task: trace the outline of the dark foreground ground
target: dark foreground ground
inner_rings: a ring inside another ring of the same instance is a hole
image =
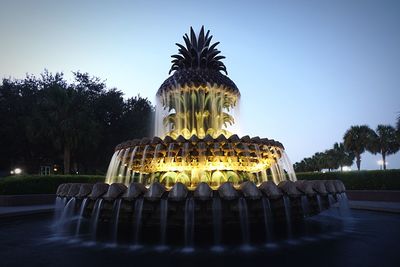
[[[0,220],[0,266],[4,267],[19,266],[109,266],[254,266],[358,266],[372,266],[381,267],[400,266],[400,254],[399,250],[400,232],[400,214],[352,210],[352,218],[347,218],[342,227],[336,229],[331,227],[325,232],[300,236],[291,241],[281,240],[269,246],[260,245],[247,247],[240,246],[232,247],[223,247],[222,251],[208,248],[197,248],[192,251],[185,251],[181,248],[170,247],[165,250],[161,250],[156,247],[144,247],[135,250],[129,246],[111,247],[107,244],[95,245],[89,242],[83,243],[69,239],[61,240],[55,238],[51,225],[52,221],[52,215],[37,215],[29,217],[10,218]],[[329,214],[320,214],[309,221],[323,229],[323,225],[332,223],[333,219]]]

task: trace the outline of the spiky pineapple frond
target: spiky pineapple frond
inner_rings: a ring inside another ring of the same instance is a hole
[[[170,56],[174,59],[170,62],[172,62],[172,66],[169,72],[178,71],[184,69],[206,69],[220,71],[227,73],[224,63],[220,61],[226,57],[219,55],[222,52],[215,48],[220,43],[218,42],[211,44],[211,40],[213,36],[209,36],[210,31],[208,30],[206,34],[204,34],[204,26],[202,26],[198,38],[196,35],[192,27],[190,29],[190,38],[186,33],[183,37],[186,47],[178,43],[175,44],[179,47],[179,54]]]

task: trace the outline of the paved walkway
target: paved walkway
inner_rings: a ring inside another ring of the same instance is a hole
[[[54,210],[54,204],[49,204],[51,205],[42,205],[22,206],[0,206],[0,218],[13,217],[13,216],[28,215],[42,213],[46,213],[50,212]]]
[[[349,201],[349,205],[351,209],[367,210],[374,211],[378,211],[396,213],[400,213],[400,202],[392,202],[372,201]]]

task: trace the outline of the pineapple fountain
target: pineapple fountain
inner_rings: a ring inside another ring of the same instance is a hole
[[[111,161],[107,175],[106,182],[110,184],[114,182],[121,183],[128,185],[133,182],[137,182],[149,186],[155,182],[159,182],[169,189],[179,182],[189,189],[194,189],[203,181],[213,189],[218,189],[224,182],[231,182],[236,189],[245,181],[250,181],[258,185],[269,180],[277,184],[284,180],[296,181],[295,173],[281,143],[264,138],[245,136],[241,138],[229,131],[229,127],[235,124],[234,114],[240,98],[240,93],[235,83],[221,72],[227,73],[225,65],[220,60],[224,58],[216,48],[219,43],[211,44],[212,37],[202,29],[197,37],[192,28],[189,37],[186,33],[183,37],[186,47],[178,43],[179,55],[173,55],[172,66],[169,73],[174,72],[161,86],[157,93],[156,128],[156,136],[152,139],[131,140],[118,145]]]
[[[232,130],[236,123],[234,115],[240,101],[240,92],[234,82],[226,76],[227,71],[217,46],[219,42],[211,44],[212,36],[202,27],[198,35],[190,28],[190,38],[186,33],[183,37],[185,45],[177,44],[180,53],[172,56],[171,76],[161,85],[157,93],[156,118],[156,137],[130,140],[117,145],[108,169],[105,183],[91,184],[61,184],[57,191],[58,200],[66,213],[80,213],[76,228],[77,235],[82,231],[83,218],[90,218],[91,231],[93,239],[99,239],[98,223],[112,224],[111,238],[115,241],[121,239],[122,225],[133,231],[131,243],[137,244],[142,240],[159,240],[163,245],[168,241],[184,240],[186,246],[192,246],[195,239],[194,230],[205,234],[197,234],[196,240],[211,237],[215,244],[231,239],[236,229],[241,229],[240,241],[250,243],[249,227],[256,229],[262,228],[268,239],[271,235],[271,229],[284,225],[290,237],[292,224],[307,216],[315,215],[345,197],[343,184],[339,181],[297,181],[293,168],[281,143],[271,139],[236,135]]]

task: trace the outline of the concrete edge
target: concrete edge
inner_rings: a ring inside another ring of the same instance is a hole
[[[400,214],[400,203],[396,202],[390,202],[370,201],[351,201],[350,199],[349,203],[349,207],[352,209],[357,210],[363,210],[379,212],[385,212],[389,213]]]
[[[13,211],[0,213],[0,219],[18,217],[20,217],[33,215],[46,214],[54,212],[54,207],[45,207],[41,209],[32,209]]]
[[[0,208],[3,207],[13,207],[33,205],[37,206],[38,205],[47,205],[55,202],[56,196],[55,194],[28,194],[24,195],[0,195]]]
[[[372,211],[377,212],[383,212],[387,213],[400,214],[400,210],[387,208],[376,208],[372,207],[356,206],[350,206],[351,209],[358,210]]]

